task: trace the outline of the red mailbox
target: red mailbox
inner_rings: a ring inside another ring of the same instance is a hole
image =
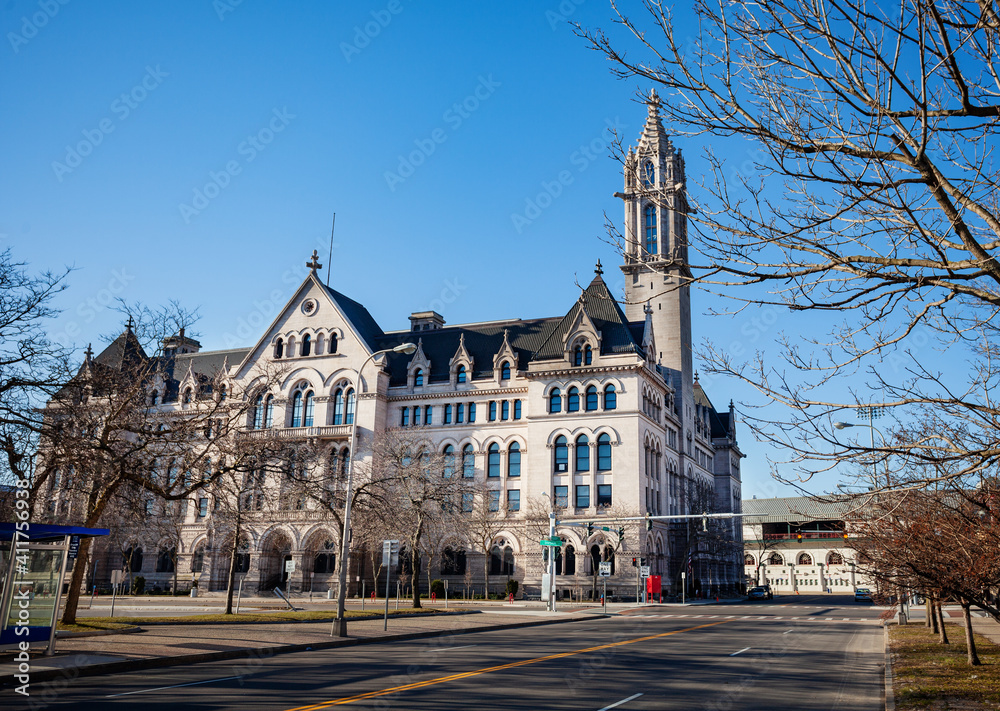
[[[648,594],[660,594],[662,590],[662,576],[658,575],[651,575],[646,578],[646,590]]]

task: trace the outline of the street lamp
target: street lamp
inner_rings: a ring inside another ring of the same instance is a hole
[[[338,572],[338,586],[337,617],[334,624],[337,637],[347,637],[347,630],[345,614],[346,588],[346,579],[348,567],[350,520],[353,490],[352,481],[354,464],[357,457],[356,446],[356,438],[361,396],[366,390],[362,374],[365,365],[378,356],[390,353],[412,354],[418,349],[415,343],[408,342],[372,353],[356,371],[358,395],[355,400],[355,411],[352,419],[346,485],[345,506],[341,539],[341,551]]]
[[[548,557],[547,563],[548,575],[549,580],[548,582],[547,601],[546,609],[552,612],[556,612],[555,585],[555,561],[556,555],[551,546],[546,546],[545,550]],[[550,504],[549,519],[549,541],[555,538],[556,523],[555,502],[548,492],[542,491],[542,495],[549,499]]]
[[[874,439],[874,435],[877,431],[882,442],[883,447],[887,447],[887,442],[884,434],[873,425],[873,420],[881,417],[883,408],[871,406],[861,408],[862,414],[867,416],[870,432],[871,444],[870,448],[873,453],[873,479],[872,483],[875,487],[877,479],[877,468],[874,456],[875,444]],[[836,430],[841,430],[852,427],[863,426],[856,423],[838,421],[831,424]],[[887,487],[890,482],[890,473],[888,461],[886,461]]]

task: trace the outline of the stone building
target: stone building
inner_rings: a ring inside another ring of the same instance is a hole
[[[637,516],[733,511],[740,507],[740,454],[733,409],[717,411],[694,376],[687,259],[684,160],[665,133],[654,93],[643,133],[629,155],[622,199],[625,206],[625,305],[608,288],[599,262],[592,280],[561,316],[449,325],[436,311],[411,313],[408,328],[385,330],[359,302],[323,284],[315,254],[304,280],[257,342],[240,349],[207,352],[182,332],[165,343],[158,375],[151,384],[150,401],[166,413],[197,406],[205,384],[221,373],[243,392],[265,363],[281,364],[287,374],[278,386],[257,395],[243,435],[313,441],[328,449],[328,467],[344,466],[353,423],[363,443],[390,428],[413,429],[434,451],[455,459],[463,473],[483,479],[509,510],[509,524],[487,551],[477,551],[456,540],[432,574],[459,586],[474,556],[492,555],[495,583],[513,576],[527,594],[539,594],[542,549],[520,521],[529,501],[545,494],[562,521],[587,522],[613,509]],[[738,549],[712,552],[686,524],[629,522],[628,544],[620,545],[616,526],[588,534],[586,527],[562,526],[557,531],[565,542],[558,555],[557,586],[564,593],[590,591],[594,564],[610,557],[615,567],[610,589],[634,590],[636,573],[630,559],[643,557],[669,590],[679,592],[680,571],[690,569],[719,592],[742,583]],[[307,504],[286,504],[282,510],[264,511],[248,522],[240,564],[250,588],[284,584],[295,590],[326,590],[335,578],[338,529]],[[177,512],[179,541],[135,539],[129,550],[143,549],[141,570],[149,585],[200,578],[200,589],[224,587],[228,563],[212,533],[213,502],[202,494]],[[106,579],[119,563],[114,552],[98,553],[97,580]],[[416,353],[380,356],[358,370],[373,353],[409,342],[417,344]],[[351,585],[371,580],[360,556],[352,556]],[[162,553],[176,545],[176,567]],[[729,525],[730,538],[739,540],[739,525]],[[108,349],[122,349],[127,333]]]

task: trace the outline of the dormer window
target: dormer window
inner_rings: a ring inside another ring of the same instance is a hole
[[[150,396],[150,405],[155,407],[158,403],[159,395],[157,390],[153,390]]]
[[[279,338],[276,342],[274,348],[274,359],[279,359],[283,357],[284,343],[283,339]]]
[[[192,402],[193,393],[192,388],[189,387],[184,390],[182,399],[182,403],[186,405]]]
[[[219,391],[219,401],[224,402],[227,397],[227,389],[225,385],[221,385]]]
[[[589,344],[584,347],[584,364],[588,366],[592,365],[592,349]]]
[[[583,350],[581,346],[577,346],[574,350],[573,361],[573,366],[581,366],[583,363]]]
[[[423,370],[418,368],[414,374],[414,387],[422,387],[424,384],[424,375]]]
[[[508,361],[504,361],[501,365],[500,372],[500,380],[510,380],[511,376],[511,366]]]
[[[456,379],[457,383],[467,383],[467,370],[464,365],[460,365],[457,370]]]

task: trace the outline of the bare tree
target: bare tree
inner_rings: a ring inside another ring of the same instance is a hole
[[[763,439],[785,448],[801,479],[850,459],[870,467],[872,446],[831,435],[830,421],[863,404],[891,408],[898,421],[916,417],[942,424],[937,439],[889,438],[873,447],[879,457],[958,464],[954,477],[994,466],[1000,457],[1000,412],[989,394],[999,384],[997,314],[1000,303],[999,174],[991,149],[1000,131],[1000,100],[996,91],[998,15],[993,4],[934,0],[877,7],[859,0],[833,4],[794,0],[750,4],[696,0],[693,20],[681,28],[659,0],[644,0],[641,11],[630,16],[613,3],[615,32],[577,28],[578,34],[609,60],[616,75],[662,89],[666,101],[651,96],[652,111],[680,135],[700,138],[706,146],[707,175],[695,191],[670,179],[644,182],[638,153],[622,151],[629,200],[638,195],[684,214],[692,227],[676,253],[656,255],[630,250],[651,269],[678,275],[670,289],[696,285],[735,299],[733,312],[759,304],[811,319],[781,340],[784,358],[733,352],[720,345],[707,345],[701,353],[711,371],[743,379],[764,395],[766,404],[787,405],[787,415],[775,415],[776,407],[745,419]],[[948,349],[952,364],[966,358],[972,364],[940,373],[927,358],[933,348]],[[815,312],[841,316],[825,336],[811,337]],[[754,151],[736,167],[725,156],[742,154],[748,144]],[[611,234],[626,253],[631,235]],[[948,435],[959,427],[968,433],[960,440]]]
[[[489,580],[492,548],[496,539],[510,524],[509,513],[505,502],[501,500],[501,493],[498,482],[480,479],[472,481],[468,488],[468,493],[472,498],[472,510],[463,516],[465,530],[472,547],[483,553],[484,592],[487,599],[489,595]]]

